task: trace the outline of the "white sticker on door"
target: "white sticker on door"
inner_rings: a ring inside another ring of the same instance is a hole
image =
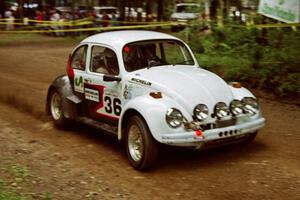
[[[85,89],[85,99],[91,100],[92,101],[99,102],[99,91],[97,90],[86,88]]]

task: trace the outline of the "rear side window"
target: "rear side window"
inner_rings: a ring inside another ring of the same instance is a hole
[[[73,69],[85,70],[86,63],[87,49],[87,45],[83,45],[76,49],[77,50],[73,53],[71,65]]]
[[[114,51],[106,47],[98,46],[93,46],[92,49],[90,67],[90,71],[93,72],[102,74],[113,75],[118,75],[119,73],[119,68],[116,53],[115,55]]]

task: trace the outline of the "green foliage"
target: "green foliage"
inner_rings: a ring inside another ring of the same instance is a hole
[[[12,165],[12,171],[15,177],[20,179],[28,177],[30,174],[28,169],[27,166],[14,165],[13,167]]]
[[[264,30],[240,28],[233,28],[224,27],[213,29],[211,34],[202,37],[191,29],[189,41],[191,47],[196,54],[196,58],[201,66],[217,73],[227,80],[232,80],[241,81],[252,86],[259,86],[264,89],[268,89],[281,96],[288,95],[300,95],[300,37],[300,32],[290,28],[280,29],[270,29]],[[203,53],[199,53],[199,46],[206,51]]]
[[[22,197],[16,193],[8,190],[5,186],[5,185],[1,180],[0,182],[0,200],[27,200],[23,197]]]

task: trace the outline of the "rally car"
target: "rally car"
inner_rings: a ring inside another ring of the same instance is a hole
[[[200,68],[190,48],[183,41],[173,36],[158,32],[137,30],[135,31],[119,31],[100,33],[86,38],[76,47],[70,55],[67,67],[67,74],[57,77],[49,88],[47,98],[47,112],[52,118],[56,126],[61,127],[75,120],[89,124],[98,128],[107,133],[115,134],[120,141],[124,141],[129,162],[136,170],[144,170],[153,165],[159,154],[159,148],[160,144],[188,147],[199,149],[211,146],[253,140],[258,130],[264,126],[265,120],[262,116],[257,99],[251,92],[236,82],[227,83],[215,74]]]

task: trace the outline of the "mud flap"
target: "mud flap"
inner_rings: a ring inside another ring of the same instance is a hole
[[[75,119],[78,117],[78,113],[77,111],[79,106],[82,101],[76,96],[75,95],[71,95],[64,98],[63,105],[64,111],[64,115],[66,118]]]

